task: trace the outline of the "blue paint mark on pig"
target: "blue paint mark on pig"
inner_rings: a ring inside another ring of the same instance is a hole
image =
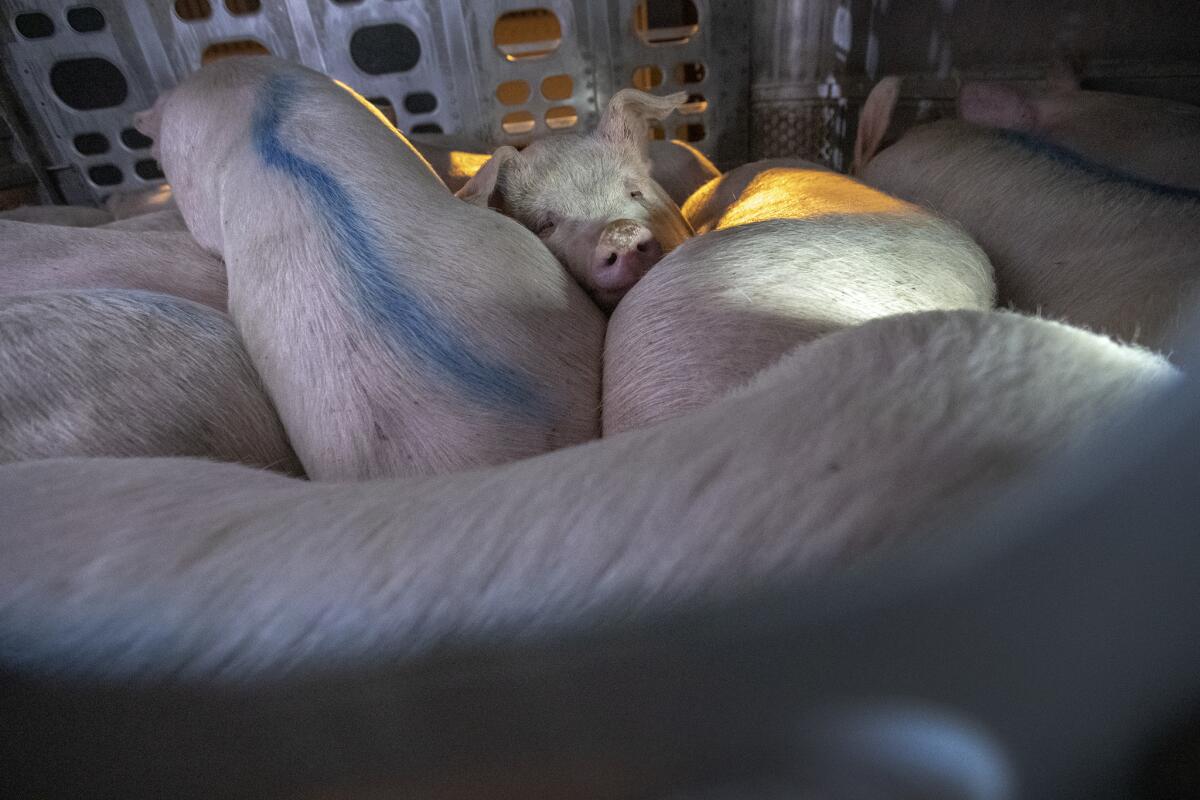
[[[1200,201],[1200,191],[1156,183],[1090,160],[1072,150],[1029,133],[998,128],[995,133],[999,137],[1059,164],[1079,170],[1101,181],[1123,185],[1131,189],[1143,191],[1159,197],[1191,201]]]
[[[384,332],[390,343],[418,357],[479,403],[507,408],[531,416],[545,413],[544,404],[526,378],[506,365],[489,362],[475,355],[469,342],[408,288],[375,244],[378,235],[358,211],[349,192],[328,169],[289,150],[280,137],[284,121],[297,100],[297,82],[287,76],[273,76],[262,91],[252,125],[253,143],[266,166],[282,171],[307,189],[317,213],[323,217],[335,240],[335,248],[355,299],[368,321]]]

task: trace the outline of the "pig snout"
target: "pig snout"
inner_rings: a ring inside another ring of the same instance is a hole
[[[632,220],[617,220],[607,225],[600,235],[594,254],[592,268],[592,279],[596,287],[607,292],[623,292],[633,286],[663,255],[662,247],[648,227]]]

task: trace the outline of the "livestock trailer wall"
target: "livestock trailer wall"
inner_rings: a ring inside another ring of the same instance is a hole
[[[98,0],[82,6],[76,0],[0,1],[8,77],[13,89],[5,115],[31,131],[36,150],[22,157],[42,163],[65,197],[76,201],[161,180],[143,139],[130,129],[130,115],[207,61],[229,54],[267,52],[293,59],[338,78],[378,104],[405,131],[459,133],[492,144],[520,144],[551,130],[586,129],[615,89],[634,84],[656,91],[687,90],[692,97],[685,115],[655,133],[690,140],[720,163],[737,163],[747,155],[750,17],[738,3],[679,3],[548,1],[533,3],[508,0],[356,0],[177,0]]]
[[[690,141],[725,168],[755,157],[798,155],[844,168],[859,104],[874,81],[884,74],[908,75],[906,104],[924,111],[950,106],[957,77],[1035,79],[1056,54],[1078,59],[1091,86],[1200,101],[1200,63],[1194,38],[1200,27],[1200,6],[1193,2],[914,0],[890,3],[885,0],[612,0],[75,0],[0,0],[0,30],[7,83],[1,95],[6,126],[0,148],[0,206],[33,198],[85,202],[162,181],[145,140],[130,128],[130,116],[206,61],[235,53],[271,52],[328,72],[378,103],[403,131],[460,133],[493,145],[524,142],[553,130],[587,129],[614,90],[631,85],[659,92],[688,91],[687,111],[653,133]]]

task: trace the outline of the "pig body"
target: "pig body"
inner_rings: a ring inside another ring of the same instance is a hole
[[[648,156],[650,167],[650,176],[671,198],[676,205],[682,207],[693,193],[713,179],[722,174],[705,155],[689,144],[676,140],[653,140],[649,143]]]
[[[113,289],[137,289],[175,295],[222,310],[226,308],[226,279],[224,266],[220,260],[203,251],[188,233],[113,230],[102,227],[85,229],[0,221],[0,295],[43,290]]]
[[[186,224],[178,210],[174,208],[168,208],[117,220],[98,227],[110,230],[164,232],[187,232]]]
[[[1091,162],[1157,184],[1200,191],[1200,107],[1157,98],[1082,90],[1074,79],[1062,76],[1036,88],[1021,88],[1004,84],[974,82],[963,85],[959,99],[959,114],[963,121],[1025,133],[1062,147]]]
[[[793,187],[784,187],[782,192],[774,192],[774,198],[763,195],[764,202],[754,205],[763,209],[757,220],[790,216],[778,203],[790,206],[812,195],[799,181],[815,178],[819,180],[837,174],[822,165],[795,158],[777,158],[757,161],[742,165],[709,181],[693,192],[682,206],[683,217],[698,235],[720,227],[730,227],[721,223],[722,219],[748,192],[757,194],[766,187],[768,181],[759,179],[766,173],[776,174],[780,171],[792,170],[805,171],[787,175],[786,180],[794,183]],[[738,214],[745,219],[753,206],[742,203]],[[776,202],[775,210],[761,208],[772,200]],[[792,188],[802,194],[794,198]]]
[[[994,304],[995,287],[988,258],[960,229],[904,204],[895,204],[908,210],[892,214],[819,214],[809,219],[769,220],[718,230],[690,240],[666,258],[627,295],[611,318],[605,349],[603,431],[609,435],[676,417],[709,404],[745,382],[799,344],[882,316],[933,309],[988,309]],[[855,191],[869,200],[875,192],[842,176],[826,172],[839,188],[835,201]]]
[[[282,427],[227,315],[180,298],[141,292],[97,291],[93,292],[39,292],[0,298],[0,463],[67,456],[109,456],[118,457],[191,456],[237,462],[300,474],[300,466],[289,446]]]
[[[536,239],[510,219],[456,200],[406,141],[364,101],[318,73],[271,58],[230,59],[208,66],[179,85],[161,108],[161,159],[185,219],[198,242],[225,257],[230,279],[230,311],[309,475],[319,479],[346,479],[452,471],[520,458],[596,436],[603,317]]]
[[[868,183],[958,221],[980,243],[995,265],[1001,301],[1156,348],[1167,347],[1185,311],[1195,301],[1200,266],[1200,196],[1116,175],[1054,146],[1026,136],[948,120],[917,128],[867,162],[862,174]]]
[[[0,221],[9,221],[68,227],[92,227],[114,221],[113,215],[106,210],[87,206],[43,205],[25,206],[0,212]]]
[[[507,465],[429,479],[339,484],[306,483],[234,466],[183,460],[58,460],[0,466],[5,521],[0,538],[0,667],[110,679],[243,680],[380,660],[395,664],[443,647],[540,635],[560,628],[759,589],[767,582],[808,580],[878,556],[880,547],[929,529],[977,506],[987,493],[1048,455],[1059,455],[1177,377],[1163,359],[1068,326],[1004,312],[956,312],[907,315],[873,321],[798,348],[741,392],[680,420]]]
[[[593,135],[560,134],[537,140],[518,153],[513,147],[501,147],[457,195],[478,206],[492,205],[533,231],[601,308],[607,311],[664,255],[693,233],[668,193],[652,178],[648,152],[648,120],[669,116],[687,97],[682,93],[661,98],[627,88],[613,96]]]

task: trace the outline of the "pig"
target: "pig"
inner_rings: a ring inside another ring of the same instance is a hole
[[[1200,197],[1190,190],[1174,189],[1121,175],[1050,143],[957,120],[944,120],[912,129],[896,143],[880,151],[898,97],[900,81],[886,78],[874,89],[863,107],[856,145],[857,170],[867,183],[958,221],[981,245],[995,265],[1001,302],[1160,349],[1168,349],[1186,310],[1195,303],[1200,267]]]
[[[405,134],[409,142],[428,163],[451,192],[457,192],[491,156],[487,146],[465,136],[427,133]],[[168,183],[154,190],[126,195],[114,195],[105,203],[118,219],[175,206]],[[161,126],[162,111],[170,92],[160,95],[153,108],[134,114],[134,125],[144,135],[157,142]],[[151,149],[157,159],[161,156],[160,150],[156,143]]]
[[[816,208],[831,198],[837,210],[808,218],[766,220],[717,230],[690,240],[671,253],[624,298],[611,317],[605,346],[602,431],[607,436],[681,416],[710,404],[747,381],[798,345],[881,316],[933,309],[990,309],[995,301],[995,286],[988,258],[960,228],[894,200],[894,213],[879,213],[877,192],[832,172],[816,171],[823,182],[812,182],[813,170],[775,170],[779,178],[796,177],[795,181],[776,180],[771,186],[792,185],[811,193],[805,205]],[[842,212],[856,195],[867,212]],[[833,189],[828,197],[819,193],[822,186]],[[756,209],[753,194],[742,197]]]
[[[647,157],[650,165],[650,176],[680,207],[694,191],[711,179],[719,176],[720,172],[705,155],[687,143],[675,140],[667,141],[651,140],[648,145]],[[452,192],[458,192],[491,156],[486,146],[467,137],[439,134],[409,134],[408,138]]]
[[[698,235],[717,229],[773,219],[811,217],[819,213],[885,213],[901,209],[910,212],[915,209],[880,192],[870,190],[819,164],[795,158],[774,158],[742,165],[707,183],[692,195],[682,209],[685,218]]]
[[[688,143],[677,140],[650,140],[647,154],[650,165],[650,176],[671,198],[681,208],[693,193],[712,179],[719,177],[721,173],[705,155]]]
[[[224,266],[220,260],[202,250],[188,233],[110,230],[103,227],[84,229],[0,221],[0,295],[46,290],[89,289],[95,288],[138,289],[175,295],[224,311],[226,307],[226,279]]]
[[[124,681],[251,682],[369,663],[399,664],[474,642],[506,643],[594,625],[597,619],[637,618],[685,604],[737,596],[776,581],[799,585],[885,558],[895,543],[944,546],[946,536],[920,535],[957,521],[1048,457],[1068,454],[1179,378],[1161,357],[1069,326],[1007,312],[939,311],[880,318],[798,347],[773,367],[711,407],[666,423],[505,465],[429,478],[334,484],[299,481],[237,466],[182,459],[60,459],[0,466],[0,553],[0,667],[5,673]],[[953,534],[969,538],[974,526],[959,523]]]
[[[176,209],[170,184],[161,184],[150,189],[132,192],[115,193],[106,199],[105,206],[117,221],[162,211]],[[144,120],[143,127],[147,124]]]
[[[604,318],[538,240],[515,221],[455,199],[409,143],[364,99],[319,73],[272,57],[223,58],[191,75],[170,93],[160,109],[160,159],[188,228],[199,244],[224,258],[229,278],[229,310],[308,475],[318,481],[432,474],[501,463],[594,438],[598,432],[599,374]]]
[[[71,456],[149,457],[162,456],[195,456],[280,470],[297,476],[303,473],[229,317],[208,307],[178,298],[146,292],[104,290],[87,292],[38,292],[0,297],[0,435],[0,463]]]
[[[137,215],[117,220],[97,227],[109,230],[166,232],[187,232],[187,227],[178,209],[174,208],[169,208]]]
[[[1047,81],[1033,88],[1001,83],[969,82],[961,87],[958,103],[959,117],[966,122],[1009,130],[1055,144],[1085,160],[1152,183],[1200,192],[1200,107],[1158,98],[1082,90],[1078,78],[1064,64],[1058,64]]]
[[[480,206],[492,205],[533,231],[602,309],[609,312],[621,298],[659,259],[692,235],[676,204],[651,177],[648,159],[648,121],[664,118],[686,101],[686,93],[658,97],[632,89],[623,89],[612,96],[595,132],[589,135],[564,133],[537,140],[520,152],[507,145],[496,150],[492,157],[457,194],[463,201]]]
[[[113,216],[106,210],[88,206],[50,205],[19,206],[21,207],[0,212],[0,221],[10,221],[67,227],[93,227],[113,221]]]
[[[651,140],[648,145],[647,158],[650,165],[650,176],[668,195],[680,207],[694,191],[721,173],[704,154],[685,142]],[[458,192],[491,157],[486,147],[465,137],[436,134],[412,134],[407,137],[452,192]]]

